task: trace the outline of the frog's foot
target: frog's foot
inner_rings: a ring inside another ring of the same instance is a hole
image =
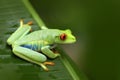
[[[27,24],[31,26],[32,24],[33,26],[33,22],[31,21],[30,20]],[[31,27],[30,32],[32,32],[32,28]]]
[[[24,24],[24,20],[22,19],[20,19],[20,26],[24,27],[23,26]],[[33,23],[34,22],[30,21],[27,23],[29,26],[33,25]],[[31,27],[30,32],[32,32],[32,28]]]
[[[45,71],[49,71],[49,70],[44,63],[41,63],[40,65]]]
[[[41,63],[40,65],[45,71],[49,71],[49,69],[45,66],[47,65],[54,66],[56,64],[53,62],[43,62],[45,63]]]
[[[23,26],[24,24],[24,20],[22,19],[20,19],[20,26],[24,27]],[[32,23],[34,22],[30,21],[26,24],[30,26],[34,24]],[[30,32],[32,32],[32,28],[31,27]]]
[[[53,53],[58,54],[59,54],[57,50],[53,48],[54,49],[50,49]]]
[[[22,19],[20,19],[20,26],[23,26],[24,24],[24,20]],[[33,26],[33,22],[31,21],[30,20],[27,24],[31,26],[32,24]]]
[[[26,24],[31,25],[33,25],[33,23],[34,22],[30,21]]]
[[[47,65],[54,66],[56,64],[53,62],[45,62],[42,64]]]
[[[24,20],[22,19],[20,19],[20,26],[23,26],[24,24]],[[30,21],[27,23],[29,26],[33,25],[33,23],[34,22]],[[32,29],[30,29],[30,32],[32,32]]]

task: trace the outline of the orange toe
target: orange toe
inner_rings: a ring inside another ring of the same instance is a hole
[[[42,63],[45,65],[49,65],[54,66],[56,64],[53,62],[46,62]]]

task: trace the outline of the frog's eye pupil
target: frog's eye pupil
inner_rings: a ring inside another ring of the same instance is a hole
[[[64,32],[63,34],[60,35],[60,39],[63,40],[65,40],[67,36]]]

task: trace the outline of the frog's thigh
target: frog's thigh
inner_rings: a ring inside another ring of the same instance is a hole
[[[49,46],[45,46],[41,48],[41,51],[50,58],[55,58],[59,56],[60,56],[60,54],[56,54],[52,52],[49,48],[51,48]]]
[[[21,58],[31,62],[34,63],[38,64],[38,65],[42,64],[40,63],[46,61],[47,58],[45,58],[47,57],[42,54],[34,51],[27,48],[26,48],[19,46],[15,46],[13,49],[14,54]]]

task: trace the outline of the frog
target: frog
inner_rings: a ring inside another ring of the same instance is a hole
[[[33,21],[30,21],[27,23],[25,25],[23,19],[20,20],[20,24],[19,26],[16,30],[16,31],[11,34],[7,40],[8,46],[9,44],[12,48],[12,51],[14,54],[15,55],[22,59],[26,60],[27,61],[38,65],[42,67],[45,71],[49,71],[48,67],[45,65],[55,65],[55,63],[53,62],[46,61],[49,59],[47,58],[54,59],[58,57],[60,57],[60,53],[57,52],[57,53],[51,50],[53,48],[55,48],[54,45],[59,44],[68,44],[76,42],[76,38],[72,33],[70,29],[61,30],[59,29],[51,29],[44,27],[46,26],[41,26],[41,30],[32,31],[32,29]]]

